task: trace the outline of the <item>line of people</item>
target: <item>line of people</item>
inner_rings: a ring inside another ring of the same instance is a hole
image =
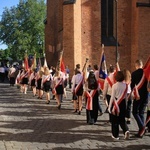
[[[149,81],[145,78],[145,74],[143,70],[143,64],[141,60],[136,60],[135,65],[136,70],[131,74],[129,70],[126,69],[122,71],[115,72],[114,67],[110,65],[110,72],[109,76],[105,79],[103,94],[103,98],[105,102],[108,109],[109,115],[109,122],[111,123],[112,133],[112,138],[119,140],[119,124],[122,129],[125,135],[125,139],[129,139],[129,129],[127,124],[130,124],[131,118],[131,111],[137,123],[139,129],[137,134],[134,136],[137,137],[142,138],[143,136],[146,131],[146,125],[147,127],[149,132],[150,126],[150,122],[149,107],[148,102],[149,96],[148,94],[150,81]],[[146,121],[144,115],[144,114],[146,110],[146,106],[148,108],[147,111],[147,116]],[[140,95],[136,96],[137,92]],[[136,89],[136,86],[138,86],[138,89]]]
[[[101,116],[103,114],[99,98],[102,96],[106,107],[106,111],[109,112],[108,118],[111,125],[112,138],[118,141],[119,137],[119,124],[122,129],[124,134],[124,139],[129,139],[130,133],[128,125],[131,121],[131,111],[135,119],[139,128],[139,130],[136,136],[141,138],[144,134],[147,126],[149,132],[150,130],[150,105],[147,105],[150,97],[150,82],[144,77],[143,65],[141,60],[137,60],[135,63],[136,70],[131,74],[129,70],[118,71],[116,72],[114,67],[111,65],[109,69],[109,75],[105,80],[103,90],[99,81],[99,72],[97,64],[93,66],[93,70],[91,69],[89,70],[89,74],[87,77],[80,69],[80,64],[77,64],[72,79],[72,85],[71,89],[74,108],[73,113],[77,113],[81,115],[83,107],[83,99],[85,100],[86,112],[86,120],[88,124],[96,124],[98,117],[98,113],[99,111]],[[41,67],[38,71],[35,69],[31,71],[28,71],[24,69],[19,70],[19,72],[16,78],[16,82],[20,85],[20,89],[25,95],[27,92],[28,83],[32,87],[33,95],[39,97],[37,98],[42,99],[45,92],[46,96],[46,104],[50,104],[50,90],[51,90],[56,99],[58,109],[61,109],[61,104],[66,85],[64,81],[68,80],[65,74],[59,70],[60,69],[51,71],[48,67]],[[135,84],[139,87],[138,90],[139,96],[137,99],[135,92]],[[146,105],[148,107],[146,123],[145,122],[144,113],[146,109]],[[14,79],[13,82],[14,85]]]
[[[118,141],[119,137],[119,125],[122,129],[124,134],[124,139],[129,139],[130,135],[129,127],[128,126],[131,122],[131,113],[132,113],[139,128],[138,132],[134,137],[142,138],[146,131],[146,130],[150,131],[150,113],[149,109],[150,109],[149,105],[150,101],[150,81],[146,77],[145,79],[145,74],[143,70],[143,64],[141,60],[137,60],[135,63],[136,70],[131,74],[129,70],[125,69],[122,71],[116,71],[112,64],[109,69],[109,73],[108,77],[104,80],[104,87],[102,91],[104,103],[106,104],[106,112],[109,111],[109,123],[111,124],[112,138]],[[77,100],[78,102],[78,114],[81,114],[82,108],[82,99],[85,99],[86,103],[86,118],[88,124],[95,124],[97,120],[98,114],[98,110],[100,109],[99,98],[100,89],[101,89],[99,82],[99,73],[96,65],[93,66],[93,70],[91,70],[91,65],[89,74],[87,78],[85,78],[84,73],[80,71],[80,66],[78,63],[75,70],[75,74],[72,79],[72,91],[74,103],[74,112],[77,113]],[[147,106],[147,116],[145,120],[144,114],[146,110]],[[136,93],[136,89],[139,95],[137,99]],[[138,89],[134,88],[138,85]]]
[[[42,99],[44,94],[46,97],[46,104],[49,104],[50,102],[51,97],[50,96],[50,91],[52,91],[53,95],[55,98],[57,102],[57,106],[59,110],[60,109],[63,95],[65,93],[66,83],[68,76],[64,73],[59,70],[56,70],[53,66],[53,69],[49,69],[48,67],[41,67],[39,70],[35,69],[26,70],[25,68],[20,68],[22,69],[18,70],[13,67],[9,70],[9,76],[10,86],[14,86],[14,84],[17,84],[20,88],[20,92],[27,94],[28,87],[30,86],[32,90],[34,98],[36,95],[38,99]],[[16,73],[17,71],[17,75],[16,77]]]

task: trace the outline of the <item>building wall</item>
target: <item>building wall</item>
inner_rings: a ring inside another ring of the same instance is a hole
[[[47,20],[45,26],[45,47],[46,59],[49,66],[55,66],[57,65],[57,61],[59,57],[59,54],[63,47],[62,45],[63,35],[63,5],[62,7],[63,0],[58,0],[52,1],[54,0],[48,0],[47,3]]]
[[[88,64],[98,64],[100,59],[101,47],[101,39],[100,20],[100,1],[98,0],[92,0],[94,1],[86,0],[82,0],[81,8],[82,10],[82,32],[81,30],[82,36],[81,42],[82,44],[82,66],[85,62],[86,57],[87,58],[89,59]]]
[[[63,10],[61,11],[63,14],[63,34],[62,38],[64,53],[64,59],[65,65],[69,65],[72,73],[76,64],[80,63],[83,68],[86,58],[89,58],[88,64],[99,64],[101,49],[101,0],[76,0],[76,4],[63,5]],[[119,63],[121,69],[128,69],[131,71],[135,70],[134,65],[135,60],[140,58],[145,63],[150,53],[150,11],[150,7],[136,7],[136,2],[141,2],[140,0],[119,0],[117,4],[118,4],[118,22],[117,26],[118,32],[118,40],[119,44],[118,48],[119,56],[120,56]],[[107,66],[111,64],[115,65],[116,61],[116,46],[105,46],[104,49],[106,57]],[[54,12],[53,5],[48,4],[48,12],[54,17]],[[47,30],[49,30],[49,27],[47,27],[46,32],[46,36],[51,36]],[[53,41],[53,36],[45,43]],[[148,2],[146,0],[142,2]]]
[[[70,68],[72,73],[75,72],[72,70],[74,70],[76,63],[82,64],[82,60],[81,43],[81,1],[77,1],[74,5],[64,5],[63,8],[63,30],[64,28],[63,35],[63,40],[64,54],[63,56],[65,60],[64,61],[65,64]]]

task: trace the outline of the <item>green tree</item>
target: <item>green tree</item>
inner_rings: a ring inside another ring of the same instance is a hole
[[[6,7],[3,12],[1,21],[0,22],[0,41],[7,45],[9,50],[10,50],[10,56],[14,59],[23,59],[25,51],[29,54],[33,54],[36,52],[38,57],[38,53],[41,48],[41,43],[43,46],[44,36],[44,24],[43,22],[45,18],[46,14],[46,5],[44,1],[45,0],[20,0],[19,4],[16,7],[14,6],[9,9]]]

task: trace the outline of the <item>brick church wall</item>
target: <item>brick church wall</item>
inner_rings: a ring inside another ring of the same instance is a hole
[[[88,64],[99,64],[101,49],[101,0],[76,0],[76,4],[63,5],[63,10],[61,11],[63,14],[63,34],[62,39],[64,51],[64,61],[67,66],[68,64],[71,71],[73,75],[73,70],[76,64],[80,63],[82,68],[87,57],[89,59]],[[119,56],[120,56],[119,63],[121,69],[128,69],[131,71],[135,70],[134,65],[135,60],[140,58],[143,60],[144,64],[150,53],[150,14],[149,7],[136,7],[136,3],[141,1],[139,0],[119,0],[118,3],[118,11],[117,9],[118,15],[118,40],[119,44],[118,48]],[[116,61],[116,46],[105,46],[105,51],[107,67],[110,63],[115,65]],[[47,38],[50,35],[49,30],[49,26],[46,29],[46,34]],[[46,44],[52,41],[53,37],[47,41],[46,39]],[[51,10],[52,5],[48,5],[48,9]],[[145,0],[141,2],[148,2]]]

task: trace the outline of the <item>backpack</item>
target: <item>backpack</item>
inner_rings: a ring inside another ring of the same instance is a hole
[[[95,89],[97,89],[98,85],[94,72],[90,72],[89,74],[88,81],[88,88],[92,90]]]

